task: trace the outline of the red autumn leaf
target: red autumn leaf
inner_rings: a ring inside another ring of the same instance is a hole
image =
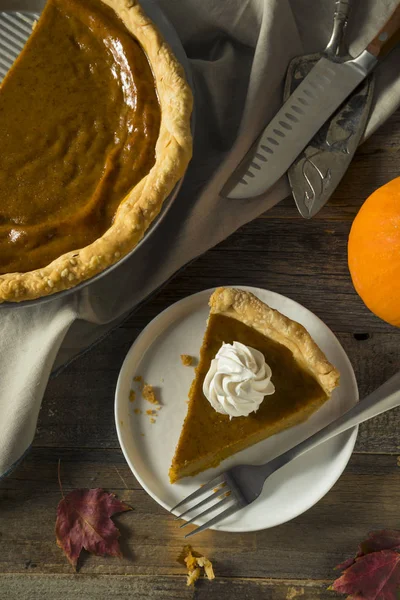
[[[363,555],[383,550],[395,550],[400,551],[400,530],[380,530],[380,531],[369,532],[369,538],[365,541],[361,543],[359,551]]]
[[[383,550],[393,550],[400,551],[400,530],[380,530],[371,532],[370,531],[368,539],[362,542],[359,546],[356,557],[348,559],[336,567],[336,569],[345,570],[355,563],[356,559],[367,554]]]
[[[63,550],[71,564],[75,569],[82,548],[96,555],[102,555],[121,556],[118,540],[120,532],[111,519],[114,514],[130,510],[132,508],[120,501],[113,495],[97,487],[97,489],[77,489],[68,494],[59,502],[57,510],[56,531],[57,545]]]
[[[348,568],[339,579],[334,582],[330,589],[344,594],[348,594],[348,600],[398,600],[399,596],[400,576],[400,554],[392,550],[381,550],[383,551],[372,552],[356,559],[353,565]]]
[[[354,557],[352,557],[347,559],[343,562],[336,566],[335,569],[342,571],[344,571],[350,567],[355,563],[356,559],[360,557],[361,555],[362,554],[358,554]]]

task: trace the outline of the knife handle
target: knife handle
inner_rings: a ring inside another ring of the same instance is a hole
[[[400,3],[391,15],[391,16],[384,26],[377,35],[370,43],[367,48],[367,51],[380,59],[385,57],[400,41]]]

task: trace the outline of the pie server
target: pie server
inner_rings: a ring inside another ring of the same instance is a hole
[[[322,57],[304,79],[263,132],[221,191],[222,196],[235,199],[250,198],[260,195],[268,189],[285,173],[308,143],[335,111],[377,65],[380,59],[384,58],[400,40],[400,3],[385,25],[363,52],[353,59],[341,62],[329,57]]]
[[[374,83],[372,74],[353,92],[345,102],[322,127],[288,170],[288,180],[299,212],[305,218],[312,218],[325,205],[341,180],[349,165],[364,133],[372,104]],[[336,0],[333,31],[323,56],[342,61],[351,59],[344,38],[351,0]],[[291,95],[321,56],[317,53],[294,58],[288,67],[284,95],[284,102]]]

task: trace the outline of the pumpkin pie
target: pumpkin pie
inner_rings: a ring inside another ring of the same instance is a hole
[[[251,293],[241,290],[229,288],[218,288],[210,298],[210,312],[194,380],[190,388],[188,410],[169,473],[171,483],[190,475],[194,475],[217,465],[226,458],[262,440],[305,421],[331,397],[332,392],[339,382],[339,374],[335,367],[331,364],[303,326],[266,305]],[[230,419],[228,415],[217,412],[203,394],[203,383],[212,361],[223,343],[233,344],[234,340],[261,352],[272,371],[272,381],[275,387],[275,393],[265,397],[258,410],[245,417],[241,416]]]
[[[39,297],[72,287],[102,271],[119,260],[136,246],[160,210],[164,201],[186,170],[192,151],[190,125],[192,95],[181,66],[160,34],[136,0],[48,0],[42,15],[20,55],[0,86],[0,301],[20,301]]]

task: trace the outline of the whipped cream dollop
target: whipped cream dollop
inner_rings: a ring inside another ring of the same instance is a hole
[[[216,411],[231,417],[247,416],[252,412],[257,411],[266,395],[272,395],[276,390],[271,380],[272,372],[263,355],[260,351],[235,341],[231,344],[223,343],[215,358],[211,362],[210,368],[203,383],[203,393]]]

